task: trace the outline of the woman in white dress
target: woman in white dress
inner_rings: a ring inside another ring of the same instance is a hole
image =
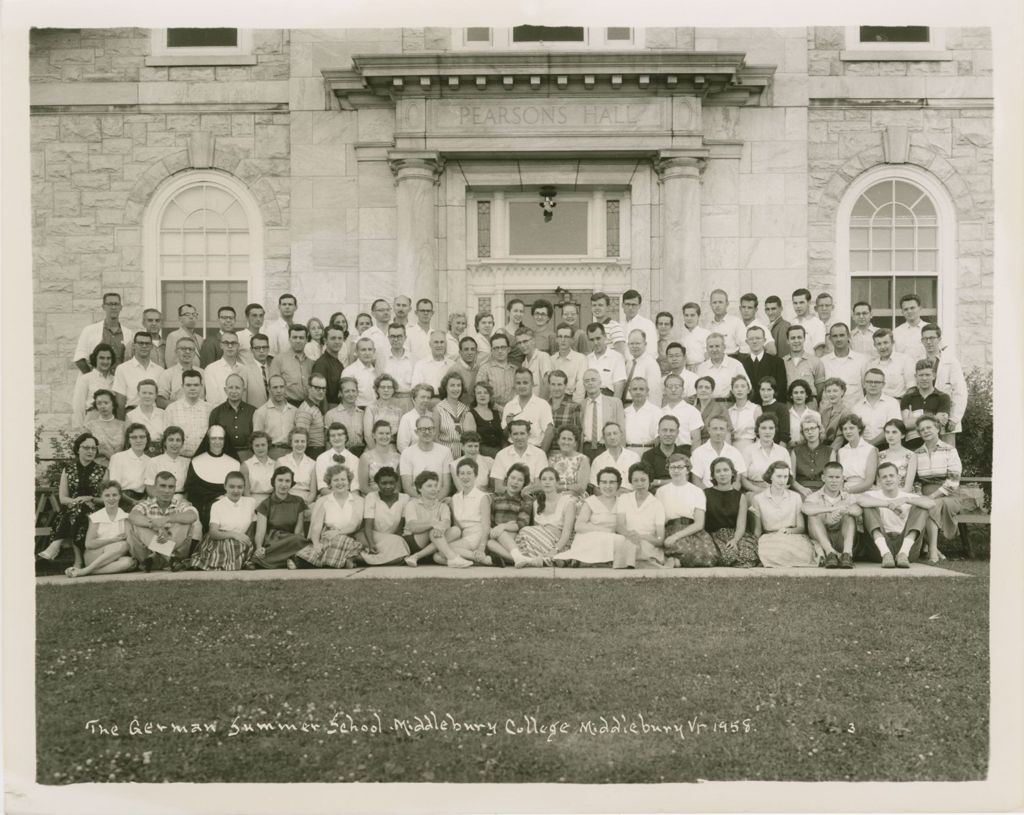
[[[454,524],[458,531],[458,537],[453,538],[450,543],[451,548],[462,557],[483,565],[492,565],[492,559],[486,553],[486,544],[489,535],[491,513],[490,496],[481,489],[478,482],[480,468],[476,460],[467,456],[460,459],[455,465],[455,480],[458,490],[451,500]]]
[[[161,472],[169,472],[175,475],[176,479],[175,493],[183,495],[190,459],[180,454],[185,438],[184,430],[177,426],[172,425],[165,428],[162,443],[163,453],[150,459],[146,466],[145,481],[146,490],[150,496],[155,497],[155,476]]]
[[[305,454],[308,441],[308,432],[301,428],[293,428],[289,434],[291,452],[277,460],[278,466],[287,466],[293,473],[295,479],[290,493],[300,498],[309,505],[315,500],[317,491],[316,486],[315,461]]]
[[[616,531],[618,496],[622,476],[616,468],[606,467],[597,474],[597,494],[587,497],[580,507],[575,525],[575,536],[569,549],[558,554],[554,559],[556,566],[601,565],[619,569],[634,568],[636,564],[637,546]]]
[[[790,452],[783,446],[775,442],[777,427],[777,418],[773,413],[759,415],[755,423],[756,442],[745,449],[743,455],[748,469],[740,477],[743,489],[749,493],[756,493],[767,489],[768,485],[764,478],[764,474],[770,464],[776,461],[790,463]]]
[[[754,514],[754,525],[753,534],[757,541],[757,554],[764,567],[817,567],[817,562],[812,543],[806,533],[805,518],[801,510],[802,500],[799,494],[790,488],[792,477],[789,463],[773,462],[764,474],[770,488],[751,497],[751,508]]]
[[[757,417],[761,415],[761,410],[759,406],[749,401],[750,385],[745,375],[735,375],[731,382],[731,394],[733,402],[729,407],[727,412],[732,430],[732,445],[742,452],[755,442],[755,424]]]
[[[109,479],[119,483],[123,496],[127,499],[126,503],[132,505],[146,496],[145,485],[145,477],[147,466],[150,460],[147,452],[150,442],[149,432],[144,424],[134,423],[126,427],[124,449],[111,456],[109,467]]]
[[[400,533],[403,526],[404,509],[411,497],[399,492],[400,478],[396,468],[385,466],[376,470],[374,477],[374,489],[368,492],[364,499],[364,524],[355,536],[356,540],[366,544],[358,558],[368,565],[393,565],[401,563],[410,551],[408,545]]]
[[[294,555],[293,560],[299,568],[353,568],[357,565],[355,559],[364,550],[371,554],[376,552],[375,548],[355,537],[364,523],[365,511],[363,499],[349,490],[352,472],[343,465],[334,465],[328,468],[325,477],[331,491],[319,499],[314,506],[310,523],[309,544]]]
[[[628,475],[632,491],[620,494],[616,508],[617,520],[617,531],[634,544],[638,550],[636,564],[637,568],[665,568],[666,564],[664,547],[666,518],[664,506],[649,491],[652,475],[650,468],[645,463],[636,463],[629,468]],[[673,560],[667,567],[676,565]]]
[[[270,440],[270,435],[263,431],[255,431],[250,437],[250,445],[253,455],[241,464],[241,472],[245,480],[245,489],[244,494],[255,498],[257,506],[273,492],[273,472],[279,464],[269,456]]]
[[[545,467],[538,475],[539,490],[533,496],[535,505],[533,524],[520,530],[510,551],[515,568],[551,565],[555,556],[569,548],[569,542],[572,536],[576,505],[575,497],[568,493],[559,492],[559,474],[553,467]]]
[[[93,574],[111,574],[132,571],[136,566],[135,561],[128,555],[127,532],[128,513],[119,506],[122,495],[120,487],[116,481],[109,480],[100,485],[100,497],[104,506],[88,516],[89,522],[84,544],[84,566],[71,566],[64,573],[71,578],[83,577]]]
[[[214,502],[210,510],[209,530],[190,561],[190,568],[204,571],[235,571],[243,569],[255,569],[252,559],[258,554],[251,536],[255,525],[257,501],[254,497],[244,495],[245,479],[240,471],[231,471],[224,480],[225,494]]]
[[[849,412],[839,421],[839,432],[845,443],[831,454],[831,460],[836,461],[843,465],[844,483],[844,490],[855,495],[874,488],[878,461],[877,448],[862,438],[865,425],[860,416]]]

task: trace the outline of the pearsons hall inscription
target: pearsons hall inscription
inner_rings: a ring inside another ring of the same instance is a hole
[[[561,100],[522,100],[471,102],[448,100],[432,100],[428,103],[429,115],[428,132],[452,134],[503,133],[552,133],[609,131],[628,132],[668,131],[671,127],[671,110],[666,99],[632,102],[608,102],[579,99]]]

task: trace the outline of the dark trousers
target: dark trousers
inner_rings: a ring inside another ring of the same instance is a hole
[[[917,560],[923,544],[924,530],[929,517],[928,511],[919,507],[911,507],[902,531],[898,533],[883,532],[890,552],[895,556],[899,551],[906,535],[912,531],[917,531],[917,537],[909,555],[911,560]],[[882,530],[881,516],[878,508],[865,507],[863,511],[864,531],[860,547],[855,546],[855,552],[861,559],[872,562],[881,562],[882,557],[875,545],[873,534],[874,530]]]

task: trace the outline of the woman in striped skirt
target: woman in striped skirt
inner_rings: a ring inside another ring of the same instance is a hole
[[[190,567],[194,569],[231,571],[256,567],[250,560],[256,555],[256,547],[252,540],[251,533],[256,514],[256,500],[250,496],[244,496],[245,480],[241,472],[231,471],[224,480],[225,494],[214,502],[210,510],[209,530],[191,560]]]

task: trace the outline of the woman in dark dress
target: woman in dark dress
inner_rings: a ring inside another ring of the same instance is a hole
[[[778,401],[778,384],[775,378],[771,376],[761,377],[758,384],[762,414],[770,413],[776,416],[776,427],[775,442],[788,448],[791,436],[789,407],[787,403]]]
[[[713,485],[705,490],[706,506],[704,520],[704,527],[718,548],[723,561],[739,567],[752,567],[758,565],[756,539],[746,530],[748,504],[746,495],[732,487],[737,472],[731,460],[726,457],[719,457],[713,461],[710,468]]]
[[[703,376],[697,379],[695,383],[695,395],[688,400],[701,414],[703,425],[701,432],[702,442],[709,441],[708,425],[711,418],[720,417],[726,420],[731,435],[732,425],[729,417],[727,403],[719,402],[714,396],[715,381],[711,377]]]
[[[475,430],[481,436],[480,450],[481,454],[493,458],[499,450],[509,445],[501,426],[501,411],[494,408],[492,404],[493,394],[493,387],[487,382],[477,382],[474,389],[474,404],[469,410],[475,424]]]
[[[273,493],[257,507],[257,519],[255,536],[256,554],[255,561],[258,565],[268,569],[283,568],[296,569],[296,565],[292,557],[310,543],[303,535],[303,525],[306,503],[300,498],[292,494],[293,472],[285,466],[278,466],[272,476]]]
[[[62,467],[58,494],[60,509],[52,521],[52,533],[48,546],[37,555],[40,560],[53,562],[65,542],[70,542],[74,548],[75,567],[82,567],[85,536],[89,526],[89,515],[103,504],[100,498],[100,487],[106,476],[106,467],[95,462],[100,444],[92,433],[83,433],[76,438],[72,447],[74,457]]]
[[[801,423],[799,431],[803,438],[802,442],[794,446],[791,451],[791,459],[793,478],[792,489],[805,498],[822,487],[824,467],[831,458],[832,449],[823,442],[821,420],[814,411],[807,411]],[[797,429],[792,428],[794,435]]]
[[[203,533],[208,532],[210,509],[214,501],[225,494],[225,479],[228,474],[239,470],[240,466],[232,441],[222,426],[215,424],[210,426],[189,465],[184,491],[187,498],[198,512]]]

